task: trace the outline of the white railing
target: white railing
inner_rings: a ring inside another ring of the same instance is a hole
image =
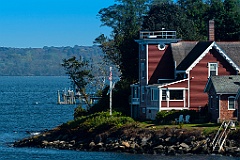
[[[176,39],[176,31],[140,31],[140,39]]]
[[[220,152],[222,151],[223,145],[225,142],[230,131],[236,129],[235,127],[235,123],[233,121],[229,121],[228,123],[224,121],[223,121],[220,127],[219,128],[217,133],[214,138],[212,143],[213,147],[213,152]]]

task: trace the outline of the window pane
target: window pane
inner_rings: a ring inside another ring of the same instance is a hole
[[[217,75],[217,70],[218,64],[216,63],[209,63],[209,76],[213,76]]]
[[[229,109],[234,109],[234,98],[230,98],[228,99],[229,103]]]
[[[211,71],[215,71],[216,69],[216,64],[211,63],[210,65],[210,69]]]
[[[170,90],[170,100],[183,100],[183,90]]]
[[[138,98],[138,89],[139,88],[135,87],[133,89],[133,98]]]
[[[162,90],[162,100],[166,100],[166,90]]]
[[[215,76],[216,75],[216,71],[210,71],[210,76]]]
[[[146,108],[142,108],[142,113],[146,113]]]
[[[142,86],[141,89],[142,92],[141,97],[141,101],[144,102],[145,100],[145,93],[144,86]]]
[[[145,78],[146,74],[145,69],[145,63],[141,63],[141,75],[142,73],[141,77],[144,78]]]
[[[154,100],[158,100],[159,95],[159,91],[158,90],[154,90]]]
[[[159,92],[158,89],[152,89],[151,95],[152,93],[151,98],[152,96],[151,100],[154,101],[158,101],[159,96]]]

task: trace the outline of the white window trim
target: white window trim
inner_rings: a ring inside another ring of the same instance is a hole
[[[167,99],[168,96],[168,94],[167,89],[161,89],[161,98],[160,96],[162,102],[163,101],[167,101],[168,97]],[[162,99],[163,95],[163,90],[167,92],[166,93],[165,97],[166,99]]]
[[[180,101],[180,102],[185,100],[186,93],[185,92],[186,88],[165,88],[167,89],[162,89],[161,92],[161,101],[170,101],[175,102]],[[171,100],[170,97],[170,91],[172,90],[182,90],[183,92],[183,99],[179,100]],[[163,100],[162,97],[162,90],[166,90],[166,100]]]
[[[210,65],[212,64],[216,64],[216,75],[218,75],[218,63],[216,62],[209,62],[208,65],[208,77],[210,77],[210,67],[211,69]]]
[[[180,101],[184,101],[185,93],[185,89],[180,88],[182,89],[178,88],[173,88],[175,89],[172,88],[168,90],[167,89],[169,101],[175,101],[173,102]],[[183,98],[184,99],[180,99],[176,100],[170,99],[171,94],[170,93],[171,90],[179,90],[183,91],[183,96],[182,94]]]
[[[228,110],[235,110],[235,98],[234,96],[230,96],[229,98],[228,96]],[[230,106],[229,107],[230,103],[229,105],[229,99],[233,99],[233,106],[234,108],[229,108]]]

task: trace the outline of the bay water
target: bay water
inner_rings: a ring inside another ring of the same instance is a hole
[[[73,112],[76,105],[57,105],[57,91],[67,89],[71,86],[70,80],[64,76],[2,76],[0,79],[0,160],[12,160],[16,159],[21,160],[51,160],[55,159],[62,160],[73,160],[77,159],[82,160],[113,160],[111,159],[118,160],[159,160],[157,159],[170,160],[181,159],[188,160],[192,159],[209,160],[229,160],[240,159],[235,157],[227,157],[219,155],[191,155],[171,156],[149,155],[142,155],[122,153],[104,152],[94,152],[76,151],[52,149],[28,148],[18,148],[12,147],[13,142],[29,136],[32,134],[51,129],[63,123],[73,119]]]

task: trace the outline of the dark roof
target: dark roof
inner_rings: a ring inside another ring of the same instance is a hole
[[[198,42],[195,46],[189,53],[185,58],[186,59],[183,59],[181,63],[177,66],[177,70],[187,70],[196,59],[213,43],[214,42],[210,41],[206,41],[208,42]]]
[[[181,62],[188,54],[195,46],[198,42],[196,41],[181,41],[177,43],[173,43],[169,44],[172,46],[170,46],[172,51],[173,58],[176,63],[176,66],[178,66]]]
[[[180,70],[186,70],[209,46],[212,42],[210,41],[205,42],[191,41],[181,41],[177,43],[170,43],[171,47],[173,58],[176,63],[177,69]],[[238,42],[215,42],[236,65],[240,67],[240,41]]]
[[[216,43],[229,57],[236,65],[240,67],[240,42],[216,42]]]
[[[212,84],[215,89],[216,93],[226,93],[235,94],[237,93],[239,88],[240,88],[240,75],[229,75],[227,76],[212,76],[209,82],[210,83]],[[208,85],[210,85],[209,83]]]

